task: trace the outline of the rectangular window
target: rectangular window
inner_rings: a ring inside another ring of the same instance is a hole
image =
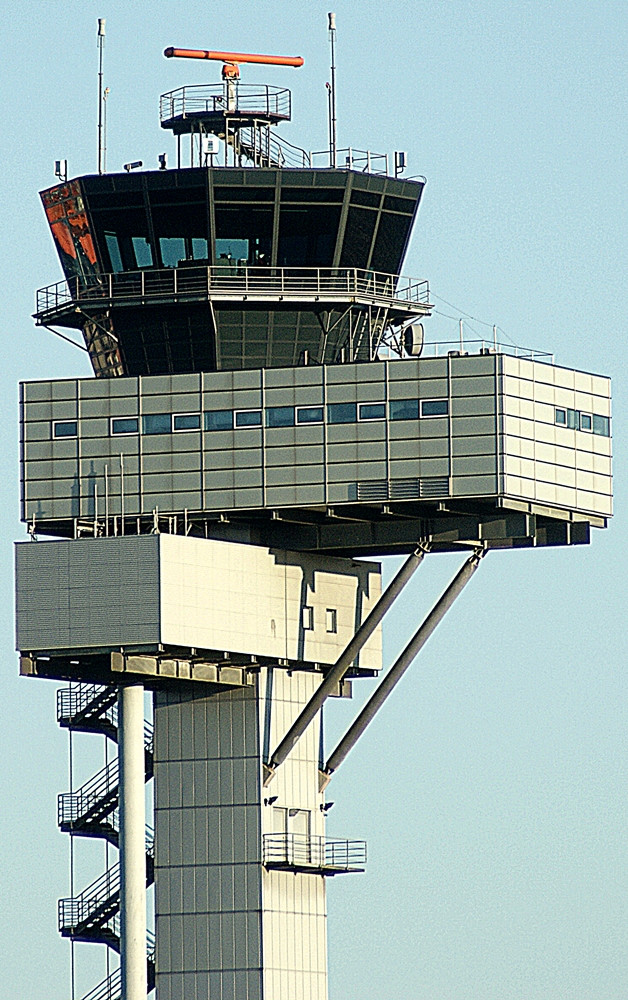
[[[159,244],[163,267],[168,268],[174,268],[178,267],[179,262],[186,259],[185,239],[182,237],[163,237],[159,239]]]
[[[579,429],[580,423],[579,416],[579,412],[571,409],[567,409],[567,427],[570,429]]]
[[[389,407],[390,417],[391,420],[416,420],[419,416],[419,403],[418,399],[401,399],[390,401]]]
[[[139,419],[135,417],[133,418],[113,418],[111,421],[111,433],[114,435],[118,435],[137,434],[139,431]]]
[[[565,409],[557,408],[555,411],[555,423],[558,425],[566,426],[567,420],[567,413]]]
[[[209,411],[205,413],[205,430],[210,431],[229,430],[233,429],[233,410],[219,410],[217,411]]]
[[[297,411],[297,424],[310,423],[322,423],[324,419],[324,410],[322,406],[320,407],[309,407],[299,408]]]
[[[326,632],[335,634],[337,631],[337,609],[326,609]]]
[[[282,407],[270,407],[266,409],[266,427],[281,427],[294,426],[295,420],[295,408],[287,405]]]
[[[591,414],[581,413],[580,416],[580,428],[582,431],[591,432],[592,430],[592,418]]]
[[[136,262],[138,268],[153,267],[153,259],[151,247],[148,241],[145,237],[132,237],[132,244]]]
[[[593,433],[599,435],[610,437],[610,421],[608,417],[594,414],[593,417]]]
[[[385,419],[386,412],[385,403],[378,403],[376,404],[360,404],[359,409],[359,420],[381,420]]]
[[[77,421],[58,421],[53,423],[53,438],[64,438],[77,437],[78,429]]]
[[[121,273],[124,269],[118,239],[116,234],[111,232],[105,232],[104,235],[107,248],[110,260],[111,270],[115,273]]]
[[[200,414],[196,414],[180,414],[174,415],[173,421],[175,431],[185,431],[200,430]]]
[[[357,403],[335,403],[333,404],[328,404],[328,420],[330,424],[336,424],[357,422]]]
[[[262,414],[260,410],[250,410],[248,411],[236,411],[235,416],[235,423],[236,427],[254,427],[262,425]]]
[[[160,414],[150,414],[144,415],[142,419],[143,425],[143,433],[147,435],[156,434],[171,433],[171,414],[158,413]]]
[[[303,630],[314,630],[314,610],[312,606],[304,606],[302,609],[302,624]]]
[[[192,238],[191,242],[192,244],[192,254],[194,260],[207,261],[208,257],[208,241],[203,238]]]
[[[443,416],[448,414],[448,400],[444,399],[438,400],[423,400],[421,403],[421,416],[424,417]]]

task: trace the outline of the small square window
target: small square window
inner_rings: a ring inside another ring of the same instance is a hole
[[[560,425],[566,426],[567,420],[567,413],[565,409],[561,409],[557,408],[555,411],[555,424]]]
[[[351,423],[357,421],[357,403],[336,403],[334,404],[328,404],[328,420],[330,424]]]
[[[304,606],[302,609],[302,624],[303,630],[314,630],[314,610],[312,606]]]
[[[208,431],[233,430],[233,410],[219,410],[217,411],[209,411],[205,413],[205,429]]]
[[[326,632],[335,634],[337,631],[337,609],[326,609]]]
[[[147,435],[156,434],[171,433],[171,414],[158,413],[160,414],[150,414],[144,415],[142,419],[143,425],[143,433]]]
[[[53,438],[62,438],[77,437],[78,429],[77,421],[58,421],[53,424]]]
[[[381,420],[385,419],[386,411],[385,403],[378,403],[376,404],[360,404],[359,409],[359,420]]]
[[[448,414],[448,399],[441,399],[439,400],[423,400],[421,403],[421,416],[424,417],[443,416]]]
[[[270,407],[266,409],[266,427],[281,427],[294,426],[295,420],[295,407],[285,406],[283,407]]]
[[[183,431],[200,430],[200,414],[176,414],[173,419],[175,431]]]
[[[236,427],[250,427],[261,426],[262,422],[262,414],[260,410],[251,410],[247,411],[240,411],[235,413],[235,423]]]
[[[111,422],[111,434],[116,435],[137,434],[139,431],[139,418],[114,418]]]
[[[390,420],[395,420],[418,419],[419,415],[419,404],[418,399],[402,399],[398,400],[392,400],[389,405]]]
[[[580,413],[580,429],[583,431],[592,432],[592,415],[585,413]]]
[[[297,424],[310,423],[322,423],[324,419],[324,410],[322,406],[320,407],[313,407],[299,408],[297,411]]]
[[[594,414],[593,417],[593,433],[599,435],[610,437],[610,421],[608,417]]]

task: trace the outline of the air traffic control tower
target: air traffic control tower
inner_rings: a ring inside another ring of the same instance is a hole
[[[335,135],[323,160],[276,137],[277,126],[291,117],[290,91],[239,82],[238,63],[264,58],[167,50],[166,55],[219,56],[225,64],[222,84],[182,88],[161,98],[161,125],[176,136],[177,168],[81,176],[41,193],[66,280],[38,292],[37,324],[80,331],[96,377],[24,383],[21,388],[22,517],[32,539],[16,546],[17,632],[21,674],[70,682],[58,692],[58,721],[71,731],[100,733],[119,754],[92,780],[59,796],[59,824],[73,837],[100,837],[119,850],[119,861],[77,895],[59,902],[59,930],[74,941],[101,942],[121,955],[121,966],[88,995],[89,1000],[140,1000],[156,986],[159,1000],[327,1000],[325,878],[365,868],[365,844],[325,836],[325,790],[329,780],[489,550],[589,544],[591,528],[604,528],[611,513],[610,389],[608,379],[556,366],[550,356],[502,349],[495,344],[423,347],[422,322],[431,312],[428,284],[399,277],[425,183],[390,175],[387,157],[336,148]],[[423,558],[459,550],[463,566],[404,651],[380,681],[382,619]],[[372,687],[371,697],[335,750],[324,745],[322,718],[327,697],[350,697],[354,682]],[[382,594],[379,556],[404,555],[400,572]],[[155,883],[155,932],[147,933],[146,890]],[[145,811],[145,781],[154,779],[154,824]],[[152,692],[154,729],[144,719],[145,692]]]

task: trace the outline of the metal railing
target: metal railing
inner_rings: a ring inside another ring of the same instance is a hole
[[[462,343],[458,340],[439,342],[424,342],[421,357],[464,356],[470,354],[505,354],[522,359],[539,361],[550,364],[554,364],[554,354],[530,348],[499,342],[494,339],[468,339],[464,338]]]
[[[111,273],[87,280],[76,277],[37,290],[37,316],[44,316],[75,303],[97,304],[120,301],[143,302],[184,297],[210,297],[215,293],[242,295],[254,294],[275,297],[288,295],[298,299],[299,295],[341,298],[359,296],[392,305],[396,303],[429,305],[429,282],[391,274],[355,268],[316,268],[241,266],[235,263],[229,265],[197,266]]]
[[[108,815],[117,805],[119,778],[119,765],[117,757],[74,792],[63,793],[58,796],[58,826],[67,826],[86,818],[91,812],[101,816]],[[149,755],[153,754],[153,726],[145,721],[144,734],[145,753]]]
[[[291,93],[288,89],[275,86],[237,83],[238,84],[216,84],[185,86],[160,96],[160,123],[177,118],[207,114],[244,114],[248,117],[280,117],[288,120],[291,116]]]
[[[344,169],[389,176],[389,159],[388,154],[380,154],[365,150],[360,150],[352,147],[336,150],[336,160],[335,169]],[[311,152],[311,166],[317,168],[330,167],[330,149]]]
[[[293,833],[284,834],[267,834],[263,836],[263,863],[266,867],[310,869],[322,871],[347,872],[361,870],[366,863],[367,851],[366,842]]]
[[[113,729],[117,727],[117,689],[109,686],[92,684],[79,683],[57,690],[57,720],[61,725],[70,726],[79,719],[94,718],[100,718],[107,721]]]

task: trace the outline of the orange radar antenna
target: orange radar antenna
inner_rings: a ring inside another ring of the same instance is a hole
[[[242,63],[300,67],[305,63],[302,57],[281,56],[200,50],[181,49],[168,46],[164,51],[164,57],[169,58],[187,58],[213,60],[223,62],[222,77],[226,79],[239,77],[239,64]]]

